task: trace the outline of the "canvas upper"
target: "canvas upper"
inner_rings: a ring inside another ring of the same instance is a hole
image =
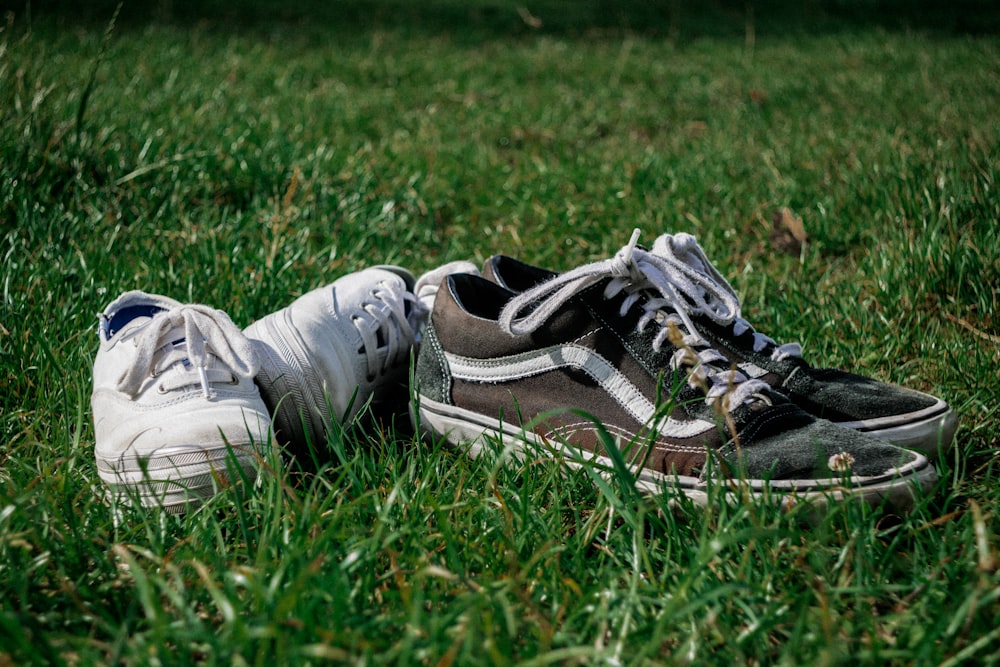
[[[473,274],[448,275],[436,296],[417,362],[415,398],[420,426],[457,444],[473,442],[473,454],[483,446],[485,434],[567,448],[590,458],[607,461],[608,434],[635,468],[640,487],[650,491],[674,489],[701,500],[710,477],[740,479],[757,493],[820,495],[847,490],[872,499],[895,494],[908,499],[911,487],[930,485],[936,476],[926,458],[810,415],[762,382],[728,367],[725,358],[695,335],[650,274],[650,253],[629,244],[612,259],[588,265],[517,292]]]
[[[348,421],[373,400],[406,382],[411,352],[426,316],[426,310],[413,293],[414,279],[404,268],[379,266],[352,273],[300,297],[288,306],[255,322],[244,330],[262,358],[257,380],[263,395],[272,412],[276,437],[294,452],[305,452],[305,448],[325,446],[331,424]]]
[[[183,304],[162,296],[133,291],[122,294],[101,313],[98,331],[100,345],[94,362],[92,404],[95,429],[95,453],[99,474],[113,496],[128,501],[135,499],[146,506],[161,506],[170,511],[182,511],[225,486],[246,476],[254,477],[259,450],[268,441],[270,418],[253,380],[258,364],[250,343],[224,312],[202,305]]]
[[[655,241],[650,254],[664,277],[676,308],[685,312],[697,335],[735,364],[746,376],[762,380],[811,414],[931,456],[950,446],[958,423],[957,416],[944,400],[928,394],[839,369],[814,367],[803,358],[801,348],[797,343],[780,344],[755,330],[741,315],[739,299],[735,291],[709,261],[693,236],[686,234],[664,234]],[[516,292],[524,291],[555,276],[555,272],[500,255],[488,259],[483,271],[484,276]]]

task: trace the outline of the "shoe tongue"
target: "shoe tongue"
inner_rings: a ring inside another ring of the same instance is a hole
[[[130,323],[139,318],[152,318],[155,314],[166,311],[165,309],[156,305],[150,304],[136,304],[138,305],[127,306],[117,311],[106,323],[106,333],[108,338],[112,337]]]
[[[158,373],[162,373],[177,370],[185,373],[194,367],[187,355],[186,339],[182,338],[175,338],[164,344],[158,351],[158,358],[162,360],[165,357],[172,359],[170,362],[160,367]]]

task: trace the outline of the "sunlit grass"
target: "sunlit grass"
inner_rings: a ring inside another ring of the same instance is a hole
[[[758,11],[751,42],[744,10],[712,15],[730,21],[713,31],[695,15],[658,30],[644,23],[663,16],[634,6],[625,13],[552,1],[522,13],[504,3],[440,4],[440,15],[413,9],[408,24],[390,3],[346,3],[356,29],[321,11],[315,21],[222,20],[171,15],[143,21],[127,8],[109,35],[100,2],[85,20],[17,11],[0,36],[0,290],[0,663],[306,664],[323,661],[411,664],[660,664],[829,663],[956,664],[1000,658],[997,556],[1000,237],[999,158],[1000,42],[993,36],[867,28],[860,22],[817,30]],[[89,402],[97,313],[121,291],[137,288],[224,308],[241,327],[348,271],[391,261],[421,272],[447,261],[505,253],[560,270],[607,256],[625,243],[635,226],[648,244],[662,231],[693,232],[744,296],[746,316],[781,340],[801,340],[814,363],[845,367],[942,395],[963,415],[955,451],[939,464],[940,486],[904,519],[845,503],[814,524],[762,504],[700,508],[641,498],[543,457],[525,462],[468,458],[435,442],[415,442],[405,420],[348,427],[303,471],[272,451],[259,487],[235,489],[182,518],[125,508],[119,522],[103,502],[94,464]],[[810,239],[801,252],[787,254],[769,240],[774,212],[786,207],[799,217]]]

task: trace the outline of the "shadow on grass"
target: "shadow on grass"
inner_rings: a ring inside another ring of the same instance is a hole
[[[871,27],[893,30],[911,30],[941,34],[995,34],[1000,32],[1000,4],[992,0],[740,0],[708,0],[696,3],[680,0],[353,0],[124,0],[118,25],[126,28],[156,23],[203,26],[218,30],[265,29],[280,25],[296,25],[308,30],[331,34],[390,29],[473,38],[484,38],[538,34],[575,34],[609,31],[626,31],[656,37],[686,40],[702,37],[737,37],[788,33],[818,34]],[[22,20],[66,25],[104,23],[112,15],[120,0],[0,0],[0,9]]]

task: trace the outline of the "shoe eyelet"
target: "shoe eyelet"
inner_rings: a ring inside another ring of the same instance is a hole
[[[234,386],[239,384],[239,379],[236,375],[231,373],[231,380],[226,384],[232,385]]]
[[[164,385],[162,384],[158,384],[157,387],[157,392],[162,395],[167,393],[167,391]]]

